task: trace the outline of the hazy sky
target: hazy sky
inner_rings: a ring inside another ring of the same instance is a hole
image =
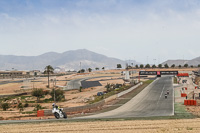
[[[52,51],[61,53],[69,50],[86,49],[112,57],[120,58],[124,60],[135,59],[140,62],[145,63],[148,61],[148,63],[160,63],[168,59],[191,59],[200,56],[200,0],[0,0],[0,55],[38,55]]]

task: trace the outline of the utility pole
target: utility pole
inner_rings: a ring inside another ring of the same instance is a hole
[[[82,70],[81,65],[81,61],[80,64],[80,74],[81,72],[81,68]]]
[[[55,91],[56,87],[56,79],[55,77],[53,81],[54,87],[54,103],[56,103]]]

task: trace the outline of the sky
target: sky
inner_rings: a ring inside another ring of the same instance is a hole
[[[48,52],[56,52],[61,53],[69,50],[86,49],[111,57],[118,58],[124,60],[135,60],[142,63],[161,63],[169,59],[192,59],[200,56],[200,1],[198,0],[0,0],[0,55],[15,55],[36,56]]]

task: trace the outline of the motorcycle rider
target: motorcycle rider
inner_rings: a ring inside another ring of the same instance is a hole
[[[165,99],[167,99],[167,92],[165,95]]]
[[[60,118],[60,114],[64,115],[63,116],[63,118],[65,118],[66,120],[67,116],[65,112],[63,112],[63,109],[58,106],[54,103],[52,105],[53,108],[52,113],[54,113],[55,116],[58,120]],[[56,110],[57,110],[57,111],[56,112]],[[61,117],[62,117],[62,116],[61,115]]]
[[[58,106],[54,103],[52,104],[53,108],[59,109],[60,111],[60,107]]]

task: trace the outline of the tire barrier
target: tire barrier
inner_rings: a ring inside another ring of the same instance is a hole
[[[181,93],[181,97],[186,97],[188,95],[185,93]]]
[[[44,115],[44,110],[38,110],[37,113],[37,117],[43,117]]]
[[[179,77],[189,77],[189,74],[187,73],[180,73],[176,76]]]
[[[184,100],[184,105],[195,106],[197,105],[197,101],[195,100]]]

